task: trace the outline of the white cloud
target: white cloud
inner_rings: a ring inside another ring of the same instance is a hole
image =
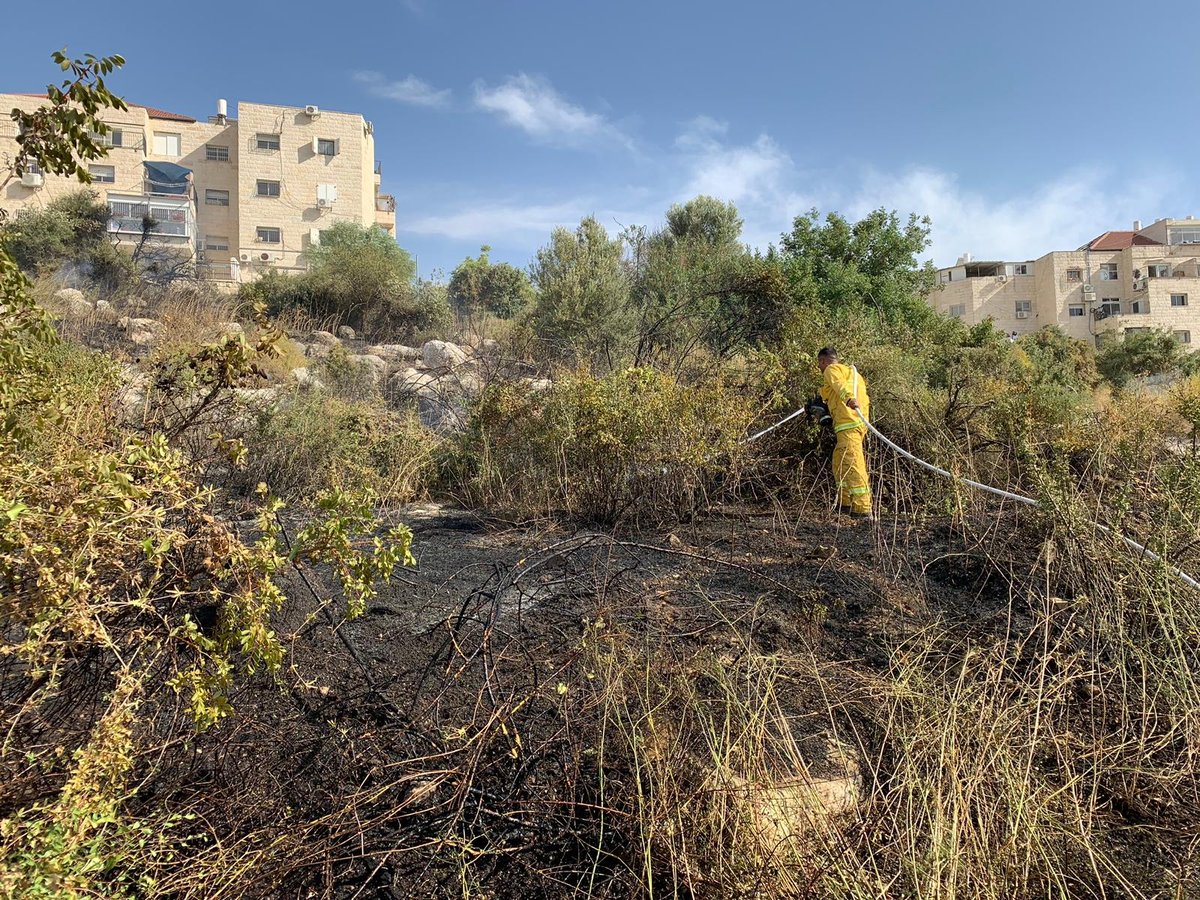
[[[381,73],[372,71],[361,71],[354,74],[354,79],[365,86],[370,93],[378,97],[412,105],[431,107],[442,107],[448,104],[451,98],[451,91],[447,89],[437,89],[412,74],[401,80],[390,80]]]
[[[1009,196],[989,197],[978,191],[962,188],[956,175],[927,167],[896,174],[866,171],[841,211],[854,218],[881,206],[907,215],[910,211],[929,216],[932,221],[930,256],[940,265],[950,265],[961,253],[969,251],[977,258],[1002,259],[1031,259],[1053,250],[1073,249],[1106,230],[1130,229],[1135,218],[1152,221],[1169,196],[1174,179],[1168,172],[1146,177],[1138,173],[1119,174],[1095,168],[1074,169]]]
[[[586,209],[586,201],[569,200],[557,203],[528,205],[500,203],[486,203],[449,212],[432,214],[397,223],[402,231],[421,234],[429,234],[453,239],[488,241],[495,243],[500,239],[518,234],[525,237],[547,238],[556,226],[579,221],[578,209]]]
[[[577,145],[596,140],[615,140],[630,147],[630,142],[615,126],[598,113],[589,112],[563,98],[548,81],[521,73],[509,78],[502,84],[492,87],[480,82],[475,85],[475,103],[477,107],[500,117],[506,124],[521,129],[531,136],[541,141],[566,145]]]
[[[745,224],[742,240],[760,249],[777,242],[796,216],[815,208],[822,212],[837,211],[853,221],[880,207],[897,212],[903,220],[912,212],[932,218],[932,244],[926,255],[940,265],[950,264],[966,250],[977,258],[1028,259],[1053,250],[1073,249],[1105,230],[1130,228],[1135,217],[1149,222],[1159,217],[1187,178],[1176,172],[1116,172],[1093,168],[1069,170],[1003,194],[965,186],[957,174],[928,166],[890,172],[874,168],[802,170],[771,136],[764,133],[745,143],[730,138],[729,126],[706,116],[689,121],[672,146],[639,171],[650,173],[638,183],[588,188],[588,194],[546,195],[530,204],[501,200],[437,211],[399,224],[403,231],[505,246],[518,255],[527,247],[530,257],[557,225],[572,227],[585,215],[594,215],[613,234],[623,225],[657,226],[670,205],[704,193],[736,204]],[[499,89],[490,94],[495,109],[536,137],[567,133],[595,136],[608,126],[603,119],[566,104],[551,91],[549,97],[515,87],[506,93]]]

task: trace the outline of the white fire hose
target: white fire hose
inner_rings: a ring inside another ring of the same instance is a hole
[[[861,410],[854,410],[867,429],[881,441],[903,457],[932,472],[950,480],[960,482],[972,488],[1027,505],[1037,507],[1041,504],[1035,499],[987,485],[950,472],[920,458],[898,445],[883,434],[862,415]],[[1117,537],[1133,550],[1156,562],[1162,562],[1179,579],[1194,589],[1200,590],[1200,583],[1182,570],[1162,560],[1160,556],[1134,540],[1098,522],[1094,522],[1095,527],[1107,534]],[[745,439],[742,443],[750,443],[772,432],[794,418],[807,412],[806,407],[801,407],[778,422]]]

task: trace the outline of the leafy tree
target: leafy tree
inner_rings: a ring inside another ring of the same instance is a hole
[[[59,269],[63,264],[79,266],[95,283],[108,288],[115,288],[132,276],[133,263],[130,257],[120,251],[109,238],[107,228],[110,213],[106,204],[91,190],[83,190],[58,197],[42,209],[25,209],[0,229],[7,240],[8,250],[23,270],[30,273]]]
[[[776,339],[787,305],[786,285],[776,261],[753,254],[740,241],[742,223],[735,206],[703,195],[668,209],[666,227],[648,237],[642,230],[631,230],[628,240],[634,248],[635,302],[641,314],[636,357],[639,362],[668,358],[680,362],[702,345],[720,357],[740,348]]]
[[[323,232],[321,244],[309,253],[311,272],[295,277],[267,276],[244,289],[244,297],[265,301],[274,312],[289,307],[302,307],[318,318],[332,317],[370,334],[378,335],[411,332],[429,328],[445,319],[445,296],[415,280],[416,266],[411,256],[400,247],[386,230],[376,225],[363,227],[353,222],[342,221]]]
[[[900,320],[922,328],[934,315],[926,299],[936,287],[936,271],[931,261],[919,262],[919,256],[928,248],[930,220],[913,215],[902,225],[896,214],[880,208],[854,224],[836,213],[829,213],[822,224],[816,209],[795,218],[792,231],[781,237],[781,255],[795,304],[804,307],[822,307],[836,318],[874,310],[888,320]]]
[[[623,243],[620,238],[610,238],[606,230],[592,217],[586,217],[574,231],[560,227],[553,232],[550,244],[539,250],[532,271],[532,279],[539,295],[532,319],[534,333],[560,358],[568,361],[603,360],[611,365],[625,353],[636,323],[630,304],[630,276],[622,260]]]
[[[532,287],[526,274],[508,263],[491,263],[488,257],[489,247],[483,246],[478,258],[466,258],[452,273],[448,288],[449,302],[459,316],[470,319],[482,310],[502,319],[511,319],[521,313],[531,302],[533,295]]]
[[[1181,346],[1168,331],[1151,331],[1128,334],[1121,341],[1112,343],[1103,348],[1097,355],[1096,364],[1101,375],[1117,388],[1124,388],[1132,378],[1158,375],[1171,372],[1185,365],[1187,355]]]
[[[702,245],[712,248],[731,248],[737,245],[741,235],[743,223],[733,202],[724,203],[708,195],[700,195],[682,204],[672,204],[666,215],[666,230],[663,236],[669,240]]]
[[[13,109],[10,116],[17,125],[19,150],[8,177],[24,175],[31,161],[36,162],[42,170],[53,174],[73,176],[84,184],[92,182],[86,163],[107,155],[107,148],[92,135],[107,135],[111,131],[98,115],[102,109],[128,110],[124,100],[109,91],[103,78],[124,65],[124,58],[118,55],[101,58],[88,54],[81,60],[73,60],[66,55],[65,48],[52,54],[53,61],[73,77],[57,85],[47,85],[47,103],[30,112]]]

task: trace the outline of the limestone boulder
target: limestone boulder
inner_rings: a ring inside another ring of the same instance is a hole
[[[151,346],[157,342],[162,332],[163,327],[160,321],[147,318],[133,318],[125,317],[121,320],[125,323],[124,328],[127,338],[137,346],[146,347]]]
[[[340,343],[339,339],[333,334],[327,331],[319,330],[312,332],[309,338],[309,342],[313,344],[323,345],[327,347],[331,347]]]
[[[420,359],[422,354],[420,349],[400,344],[382,344],[366,347],[365,354],[381,357],[391,365],[398,366],[403,363],[412,363]]]
[[[110,324],[116,323],[119,317],[115,308],[108,300],[97,300],[95,307],[95,314],[98,320]]]
[[[291,374],[292,378],[296,381],[301,390],[322,390],[325,386],[321,379],[307,367],[299,367],[292,370]]]
[[[347,325],[342,325],[337,328],[336,336],[341,339],[346,340],[356,340],[356,333],[354,329]]]
[[[376,385],[382,385],[388,369],[388,364],[382,357],[370,354],[353,354],[348,358],[355,366],[370,373],[372,379]]]
[[[453,368],[466,362],[468,356],[460,347],[453,343],[437,340],[432,340],[423,345],[421,353],[421,361],[427,369],[436,370]]]

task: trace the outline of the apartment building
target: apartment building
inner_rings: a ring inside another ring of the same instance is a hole
[[[381,191],[381,168],[375,160],[373,126],[360,115],[322,110],[315,106],[295,107],[239,102],[235,117],[229,117],[225,100],[219,100],[216,114],[205,121],[131,103],[127,112],[106,110],[103,121],[111,128],[108,157],[89,165],[94,187],[104,197],[112,213],[109,228],[116,240],[128,244],[141,240],[147,217],[154,223],[148,239],[195,259],[200,277],[223,281],[251,280],[269,267],[287,271],[304,271],[310,249],[319,244],[321,232],[340,220],[395,229],[395,200]],[[75,180],[34,171],[10,180],[0,193],[0,207],[12,212],[44,204],[81,186]],[[0,120],[0,167],[7,169],[17,151],[15,124],[6,116]],[[44,96],[0,93],[0,109],[37,109]]]
[[[1200,221],[1190,216],[1184,219],[1163,218],[1144,228],[1138,221],[1130,231],[1108,231],[1074,251],[1053,251],[1037,259],[1021,261],[975,260],[965,253],[953,266],[938,271],[939,288],[929,300],[939,311],[973,325],[990,317],[1002,332],[1022,334],[1055,324],[1074,337],[1100,344],[1123,334],[1160,329],[1170,331],[1180,343],[1200,343]]]

